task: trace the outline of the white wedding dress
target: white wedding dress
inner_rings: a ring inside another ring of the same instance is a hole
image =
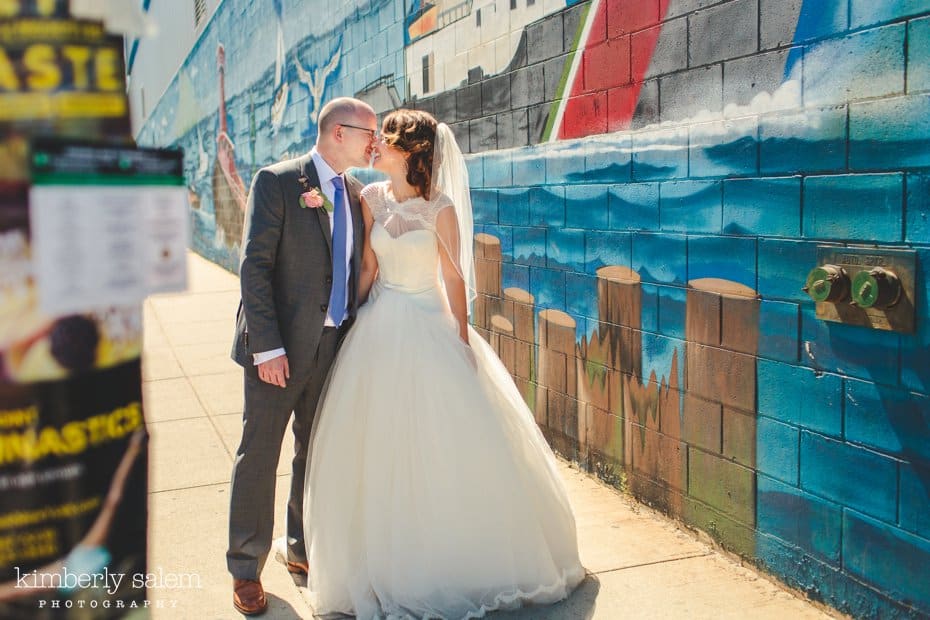
[[[362,193],[375,219],[370,241],[379,262],[379,277],[337,357],[313,435],[312,460],[307,474],[304,523],[310,572],[308,584],[317,613],[343,612],[363,618],[476,618],[491,610],[561,601],[585,577],[578,556],[574,518],[550,450],[504,366],[484,340],[469,327],[470,350],[461,341],[439,277],[439,252],[445,251],[435,228],[436,216],[449,200],[431,203],[419,198],[396,203],[386,182],[368,186]]]

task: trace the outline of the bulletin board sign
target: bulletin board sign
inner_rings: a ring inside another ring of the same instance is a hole
[[[0,619],[78,618],[82,620],[149,617],[147,593],[154,580],[147,570],[147,439],[142,401],[142,300],[149,293],[183,289],[186,285],[186,250],[190,224],[179,150],[135,149],[131,136],[121,37],[106,34],[102,22],[69,18],[68,0],[0,0]]]

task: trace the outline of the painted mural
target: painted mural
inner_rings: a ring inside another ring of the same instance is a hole
[[[235,272],[247,184],[258,167],[309,149],[320,105],[336,95],[359,95],[381,113],[402,105],[425,109],[450,124],[468,157],[476,222],[477,297],[473,321],[503,359],[554,449],[600,477],[699,529],[812,597],[860,617],[916,617],[930,613],[930,316],[930,2],[923,0],[446,0],[318,2],[225,0],[138,137],[142,143],[183,145],[192,204],[193,249]],[[889,246],[916,254],[915,332],[899,333],[821,320],[803,287],[820,245]]]

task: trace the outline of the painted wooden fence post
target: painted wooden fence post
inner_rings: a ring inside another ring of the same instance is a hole
[[[533,295],[523,289],[512,287],[504,290],[503,316],[509,320],[513,328],[514,348],[514,363],[513,374],[516,385],[530,408],[534,409],[536,402],[536,391],[535,384],[537,380],[535,358],[536,343],[535,324],[535,301]]]
[[[505,317],[501,315],[492,315],[490,322],[491,345],[507,370],[513,377],[515,372],[515,352],[514,329],[513,324]]]
[[[539,333],[538,382],[535,413],[537,421],[543,427],[553,449],[572,459],[577,440],[576,322],[572,317],[559,310],[548,309],[539,312]]]
[[[598,329],[589,339],[582,340],[578,366],[579,404],[579,434],[583,437],[582,454],[587,463],[601,478],[618,485],[622,468],[629,463],[628,434],[624,432],[623,390],[625,374],[640,374],[642,364],[641,342],[642,300],[640,276],[629,268],[622,266],[606,266],[597,270],[598,310]]]
[[[501,265],[502,257],[500,240],[492,235],[478,232],[475,236],[475,274],[477,298],[475,300],[473,310],[473,319],[476,329],[488,340],[490,336],[490,318],[497,314],[501,314],[501,299],[502,295],[501,278]]]
[[[686,504],[690,509],[687,517],[700,527],[713,532],[726,545],[740,553],[751,554],[754,550],[754,540],[745,526],[755,527],[756,483],[755,470],[757,365],[755,355],[758,349],[759,301],[756,291],[739,283],[714,278],[692,280],[687,291],[685,373],[687,391],[684,398],[682,436],[688,445],[688,495],[695,500]],[[697,508],[705,505],[722,514],[716,516],[705,508]]]

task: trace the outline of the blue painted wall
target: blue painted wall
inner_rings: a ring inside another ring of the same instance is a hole
[[[486,290],[478,327],[517,348],[514,375],[556,449],[614,483],[624,470],[633,493],[702,529],[808,595],[860,617],[904,617],[930,614],[930,119],[930,3],[925,0],[718,1],[655,0],[606,3],[607,11],[635,4],[645,18],[620,29],[606,13],[602,39],[632,41],[628,86],[585,86],[585,53],[597,40],[578,37],[586,23],[597,38],[599,14],[589,2],[554,5],[516,33],[521,42],[501,76],[481,74],[453,89],[414,99],[407,96],[410,68],[405,67],[405,19],[414,9],[397,0],[333,4],[225,0],[139,136],[142,143],[181,145],[186,149],[196,251],[235,271],[239,246],[217,234],[210,184],[219,121],[216,49],[222,42],[227,56],[225,96],[236,167],[246,186],[258,166],[307,150],[313,143],[315,101],[292,59],[311,71],[330,67],[320,101],[341,95],[396,93],[399,102],[431,110],[452,125],[469,158],[477,231],[500,241],[501,290]],[[917,251],[916,332],[905,334],[821,321],[801,287],[820,243],[885,245]],[[562,310],[573,321],[577,348],[559,382],[538,374],[540,310]],[[610,116],[585,138],[545,142],[574,112],[559,105],[577,96],[594,102],[585,114]],[[532,295],[535,321],[521,328],[505,289],[521,289]],[[608,294],[604,266],[625,268],[637,277]],[[277,123],[270,110],[282,82],[290,84],[286,112]],[[512,320],[515,332],[493,335],[489,318],[498,313]],[[282,79],[274,71],[279,23],[286,52]],[[700,286],[746,291],[756,297],[726,297]],[[626,126],[613,113],[635,96]],[[654,46],[634,47],[652,28],[660,28]],[[728,25],[746,21],[748,32],[735,34]]]

